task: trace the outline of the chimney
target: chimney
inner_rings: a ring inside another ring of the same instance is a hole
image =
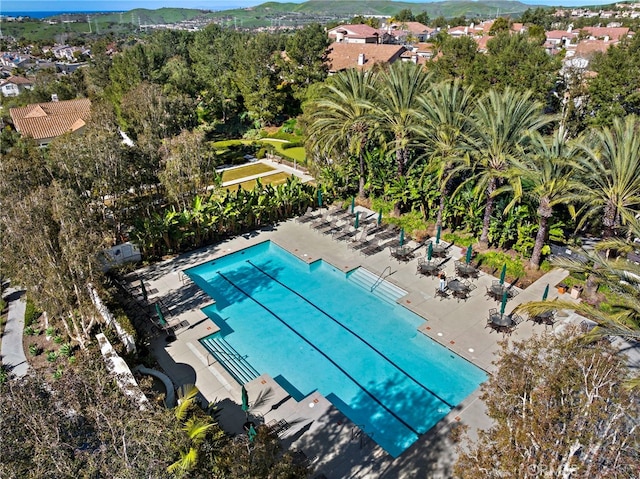
[[[365,62],[365,55],[364,53],[360,53],[358,56],[358,66],[363,66]]]
[[[56,93],[52,93],[54,94],[51,94],[51,100],[52,102],[56,102],[60,101],[58,99],[58,95]]]

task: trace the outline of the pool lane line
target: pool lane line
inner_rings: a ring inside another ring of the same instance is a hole
[[[399,371],[421,388],[452,409],[455,407],[436,393],[428,388],[383,353],[353,330],[328,313],[296,291],[286,285],[273,276],[256,265],[249,260],[245,260],[249,264],[303,300],[357,338]]]
[[[227,282],[274,317],[290,330],[323,356],[337,368],[357,386],[391,415],[417,436],[421,438],[421,434],[385,405],[369,391],[363,386],[345,370],[332,359],[286,322],[265,305],[258,301],[228,278],[218,270],[217,274],[221,276]]]

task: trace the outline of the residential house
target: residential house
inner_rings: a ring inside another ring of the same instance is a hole
[[[630,32],[629,28],[623,27],[614,28],[602,27],[584,27],[579,30],[584,33],[582,34],[587,34],[589,39],[595,40],[596,39],[602,39],[606,41],[611,40],[615,41],[619,41],[632,35]]]
[[[396,23],[388,26],[388,28],[395,33],[403,32],[403,35],[406,41],[406,37],[412,38],[414,42],[426,42],[436,34],[437,30],[419,22],[411,21],[406,22]]]
[[[400,45],[379,45],[364,43],[336,43],[331,44],[327,51],[327,62],[330,74],[345,70],[352,68],[356,68],[367,71],[377,64],[390,64],[398,60],[402,54],[406,51],[406,48]]]
[[[335,27],[327,32],[329,38],[337,43],[353,43],[362,44],[379,43],[380,31],[377,29],[365,24],[354,24],[356,25],[346,24]]]
[[[89,117],[91,104],[89,99],[77,99],[65,101],[55,101],[28,105],[24,107],[10,108],[10,115],[16,130],[23,136],[33,138],[41,146],[45,146],[55,138],[69,132],[81,132],[84,128]]]
[[[33,86],[32,82],[25,77],[17,76],[11,76],[8,78],[0,81],[0,90],[4,97],[13,97],[17,96],[25,90],[31,90]]]

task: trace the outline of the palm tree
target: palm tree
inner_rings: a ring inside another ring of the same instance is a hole
[[[454,81],[444,81],[436,85],[425,95],[418,98],[419,112],[421,122],[415,129],[420,138],[419,142],[424,146],[428,159],[427,171],[435,172],[435,176],[439,183],[440,199],[436,222],[436,227],[442,226],[442,218],[446,200],[450,193],[451,172],[454,165],[454,160],[462,155],[462,143],[469,124],[468,119],[472,109],[472,95],[470,90],[463,87],[458,79]]]
[[[579,227],[596,215],[602,215],[603,229],[603,237],[607,238],[614,237],[621,224],[633,224],[637,222],[636,216],[640,205],[640,117],[630,114],[624,119],[616,118],[610,128],[590,130],[588,137],[583,141],[585,157],[581,163],[584,175],[581,185],[574,199],[584,205],[577,215],[582,216]]]
[[[405,175],[409,158],[409,146],[414,136],[414,131],[418,120],[417,109],[417,99],[427,92],[430,84],[430,75],[420,66],[410,62],[397,62],[378,74],[376,84],[370,87],[376,92],[375,102],[371,105],[379,128],[379,133],[390,139],[389,144],[395,150],[396,158],[397,178]],[[399,216],[399,205],[395,204],[395,214]]]
[[[560,127],[549,141],[537,132],[533,134],[530,154],[526,154],[511,161],[511,165],[507,175],[509,179],[509,185],[506,189],[511,190],[514,194],[512,202],[507,206],[507,210],[523,197],[528,197],[538,204],[537,212],[538,218],[538,229],[532,255],[529,262],[530,266],[535,269],[539,268],[542,250],[547,236],[549,219],[553,214],[553,207],[559,204],[565,204],[573,191],[578,187],[575,179],[577,166],[576,153],[576,147],[567,142],[564,129]]]
[[[502,92],[491,90],[478,102],[471,118],[471,128],[467,140],[473,163],[466,162],[466,168],[472,171],[473,178],[476,182],[475,191],[478,196],[484,196],[486,200],[480,244],[487,247],[490,221],[494,206],[495,192],[502,182],[511,162],[521,154],[530,134],[551,121],[548,117],[543,116],[540,103],[532,100],[532,92],[520,92],[508,87]]]
[[[359,168],[359,182],[358,193],[360,197],[364,197],[365,179],[365,167],[364,154],[372,126],[369,116],[370,110],[370,103],[375,93],[373,86],[374,78],[372,74],[351,69],[340,73],[331,78],[326,87],[326,94],[312,106],[313,116],[309,129],[310,147],[334,157],[341,157],[340,153],[344,148],[351,154],[357,156]]]

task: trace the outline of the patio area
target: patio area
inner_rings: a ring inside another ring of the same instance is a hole
[[[455,280],[457,261],[465,261],[459,247],[448,248],[444,259],[437,260],[451,285],[464,290],[464,297],[441,299],[434,296],[440,282],[437,277],[418,273],[418,260],[426,256],[427,241],[421,245],[412,241],[405,242],[414,257],[406,261],[398,261],[390,255],[389,247],[396,247],[395,234],[379,244],[376,252],[364,256],[347,241],[341,241],[313,227],[311,222],[289,220],[271,228],[243,235],[202,250],[197,251],[135,271],[129,278],[131,287],[138,288],[140,280],[144,281],[149,303],[161,300],[168,325],[174,328],[175,340],[167,342],[162,334],[153,339],[153,348],[160,365],[177,386],[187,383],[196,384],[207,402],[216,401],[223,410],[221,425],[229,432],[243,434],[242,426],[246,419],[242,410],[240,386],[200,343],[200,339],[217,331],[217,327],[199,310],[212,301],[181,273],[184,269],[267,240],[275,242],[307,263],[322,259],[345,272],[361,266],[388,282],[409,292],[397,302],[425,319],[417,330],[488,372],[493,370],[492,362],[502,336],[486,328],[489,311],[501,304],[485,295],[496,279],[481,272],[471,280]],[[393,459],[345,417],[325,398],[316,391],[297,403],[270,377],[263,375],[246,385],[252,407],[248,414],[258,424],[280,425],[277,431],[285,446],[302,452],[315,470],[312,478],[323,474],[328,478],[356,477],[360,478],[451,477],[450,467],[455,459],[455,449],[449,437],[449,430],[458,423],[469,425],[471,431],[490,426],[477,390],[397,459]],[[520,303],[540,299],[547,284],[554,285],[562,281],[568,273],[554,269],[524,291],[517,291],[505,306],[507,315]],[[510,340],[522,339],[550,327],[523,320],[511,333]],[[558,328],[583,319],[573,313],[558,311],[551,327]],[[340,232],[347,231],[351,218],[346,216]],[[372,217],[373,212],[357,207],[363,217]],[[559,294],[552,288],[547,299],[551,301]]]

